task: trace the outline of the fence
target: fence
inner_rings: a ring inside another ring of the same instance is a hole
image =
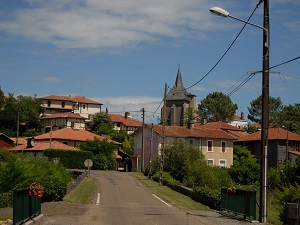
[[[41,199],[36,196],[30,196],[29,193],[29,188],[22,188],[24,189],[20,189],[14,190],[13,199],[13,225],[16,225],[21,224],[38,215],[41,213]]]
[[[221,208],[228,211],[232,212],[236,214],[242,214],[246,219],[246,217],[251,218],[255,220],[256,218],[256,191],[254,190],[246,190],[232,189],[222,188],[221,191]]]

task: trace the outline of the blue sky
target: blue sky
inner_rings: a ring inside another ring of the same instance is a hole
[[[228,94],[253,71],[262,70],[262,30],[248,25],[226,55],[210,74],[198,83],[218,61],[232,42],[244,24],[230,18],[215,17],[209,12],[209,8],[216,6],[222,7],[235,16],[246,20],[250,15],[259,1],[233,0],[126,0],[0,0],[0,86],[5,94],[12,93],[16,96],[20,95],[40,97],[53,94],[58,95],[80,95],[103,103],[110,113],[123,113],[128,110],[134,118],[140,119],[141,114],[140,109],[145,108],[147,122],[156,123],[160,113],[159,106],[163,97],[165,82],[171,89],[174,84],[178,68],[180,68],[184,84],[188,91],[196,95],[198,103],[210,93],[218,91]],[[300,0],[270,0],[270,66],[274,66],[300,56]],[[270,70],[270,97],[280,97],[284,105],[300,103],[300,60],[296,60]],[[256,74],[252,79],[230,96],[231,100],[239,106],[236,114],[243,112],[247,115],[250,102],[261,94],[262,74]],[[256,10],[250,22],[263,26],[263,3]]]

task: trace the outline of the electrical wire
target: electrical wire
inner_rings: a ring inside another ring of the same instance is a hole
[[[209,75],[216,67],[222,60],[231,48],[247,25],[247,23],[245,23],[233,41],[229,46],[227,49],[216,63],[201,79],[192,85],[185,89],[189,89],[193,87],[199,83]],[[256,6],[255,8],[247,20],[247,22],[251,19],[254,13],[260,4],[262,2],[260,1]]]

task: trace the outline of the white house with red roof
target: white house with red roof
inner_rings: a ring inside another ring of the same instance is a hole
[[[84,129],[86,129],[86,118],[72,112],[66,112],[62,113],[58,113],[46,116],[40,118],[42,129],[42,133],[46,133],[51,131],[60,129],[65,128]]]
[[[126,112],[124,116],[123,116],[119,114],[109,114],[110,118],[114,125],[113,129],[116,131],[123,131],[127,133],[127,134],[131,134],[136,130],[142,126],[142,122],[131,117],[129,112]]]
[[[103,104],[90,99],[86,98],[82,96],[78,96],[72,97],[71,95],[67,96],[55,95],[48,95],[50,96],[46,96],[39,98],[42,102],[42,106],[44,109],[44,115],[50,115],[58,113],[67,112],[72,112],[76,113],[85,118],[89,120],[91,120],[94,114],[100,112],[101,112],[101,107]]]
[[[233,142],[236,138],[229,134],[219,129],[193,128],[189,128],[181,126],[165,126],[164,136],[165,134],[165,144],[171,144],[177,141],[183,141],[188,144],[194,145],[198,147],[200,152],[204,155],[206,160],[209,165],[223,167],[231,167],[233,163]],[[152,130],[152,125],[145,125],[143,133],[141,128],[134,132],[134,156],[132,159],[133,168],[141,169],[141,162],[144,161],[144,168],[149,167],[150,161],[154,158],[159,156],[160,147],[162,143],[162,125],[154,125]]]

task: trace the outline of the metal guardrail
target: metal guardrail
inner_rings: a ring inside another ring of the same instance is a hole
[[[255,220],[256,218],[256,191],[254,190],[246,190],[232,189],[222,188],[221,191],[221,209],[226,210],[234,213],[243,215],[246,218],[251,218]]]
[[[13,197],[13,225],[16,225],[24,223],[30,219],[34,218],[35,217],[41,213],[41,199],[36,196],[30,196],[29,193],[29,188],[22,188],[24,189],[20,189],[14,190]]]

